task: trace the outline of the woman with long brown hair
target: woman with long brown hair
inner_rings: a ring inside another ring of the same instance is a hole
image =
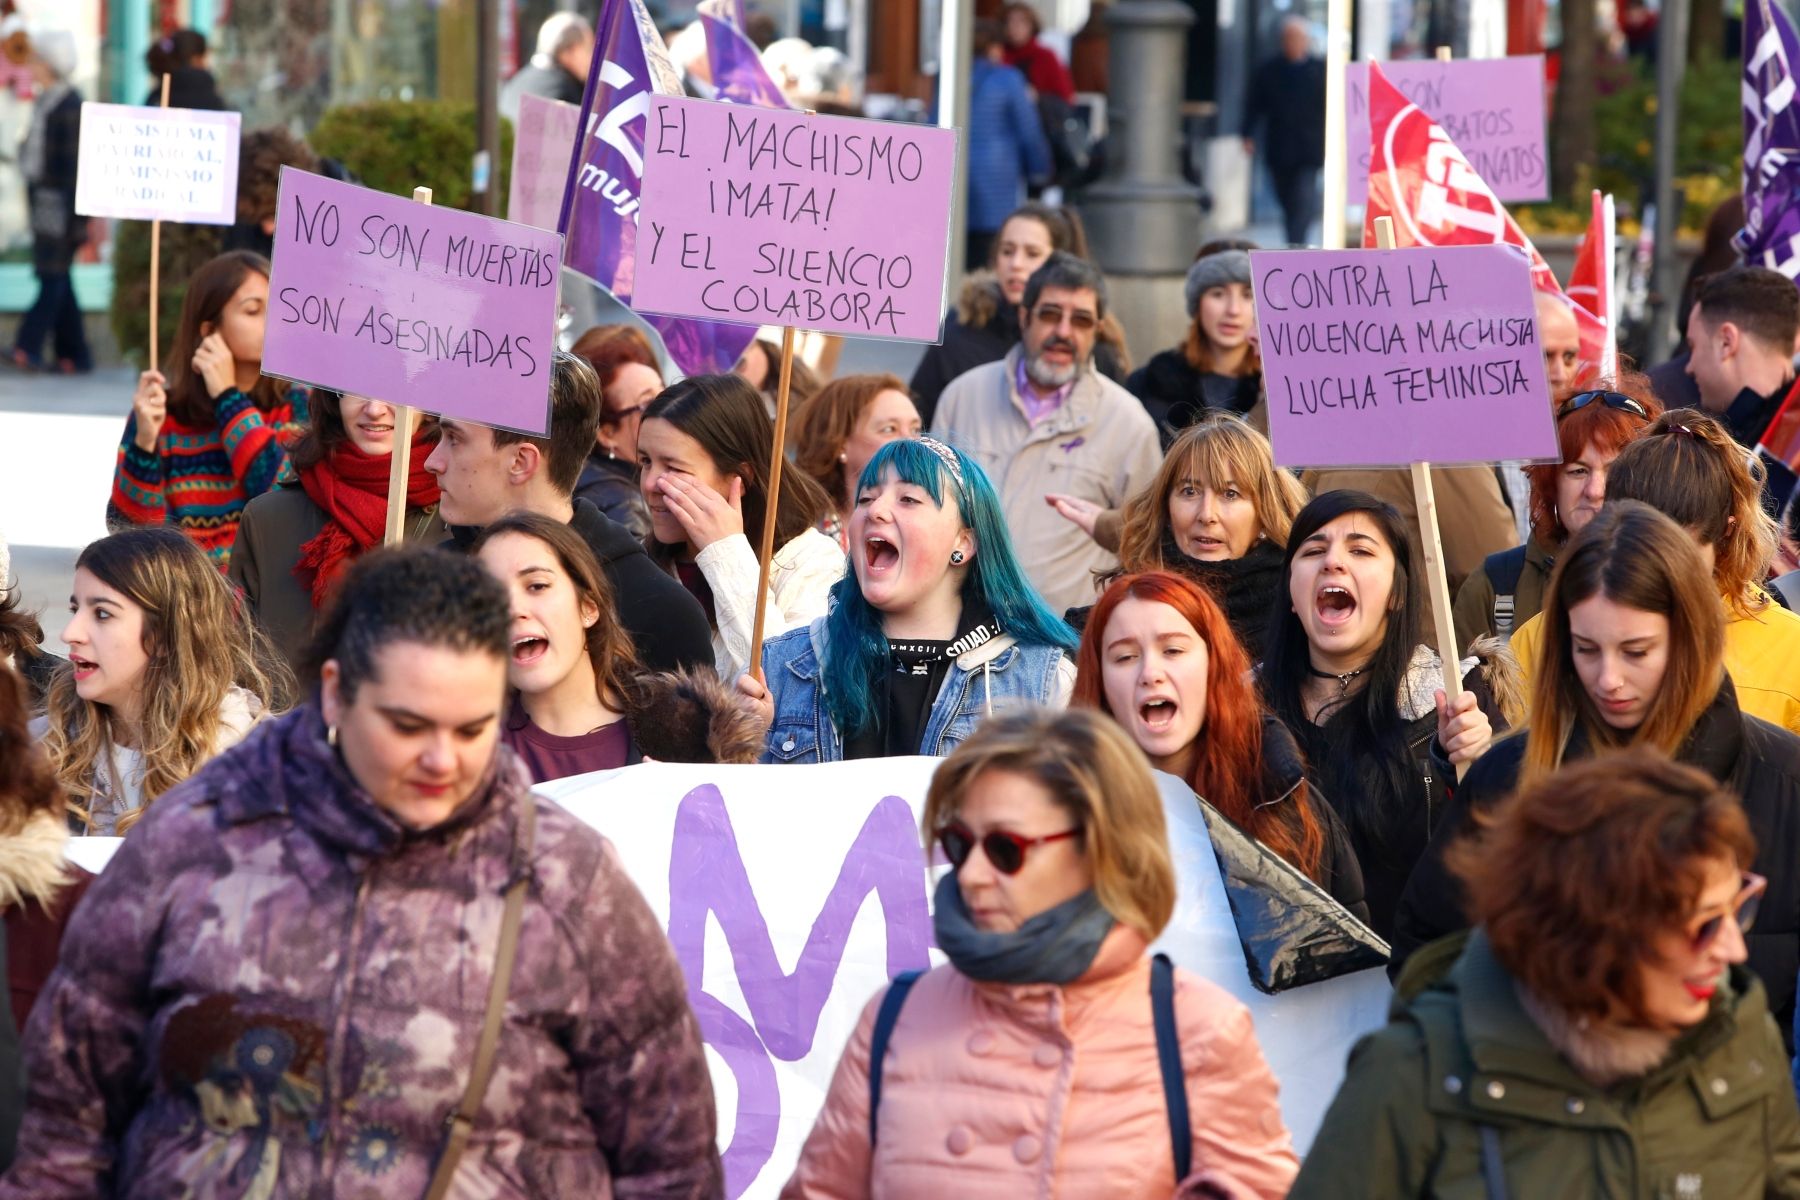
[[[586,541],[567,524],[539,514],[514,513],[483,529],[471,552],[509,592],[512,618],[507,671],[511,694],[501,736],[540,782],[627,765],[641,760],[629,707],[640,668],[629,635],[620,627],[605,574]]]
[[[1219,607],[1200,585],[1169,572],[1146,572],[1117,579],[1095,604],[1079,647],[1073,705],[1100,709],[1121,724],[1156,767],[1182,778],[1197,795],[1328,892],[1361,920],[1368,921],[1361,871],[1341,820],[1308,783],[1300,747],[1284,725],[1264,710],[1251,677],[1251,665]]]
[[[1485,812],[1521,785],[1530,786],[1566,763],[1646,745],[1705,771],[1740,796],[1759,845],[1758,868],[1772,880],[1763,922],[1750,942],[1750,964],[1764,980],[1782,1028],[1791,1031],[1796,973],[1800,963],[1800,824],[1800,738],[1741,709],[1726,663],[1718,600],[1702,555],[1689,534],[1646,504],[1614,499],[1568,544],[1550,584],[1542,614],[1543,642],[1531,695],[1531,723],[1525,731],[1500,742],[1473,765],[1408,883],[1395,920],[1393,972],[1422,944],[1465,927],[1465,897],[1445,862],[1446,850]]]
[[[250,499],[269,490],[288,471],[288,448],[307,420],[307,390],[261,374],[270,264],[250,251],[228,251],[203,264],[190,279],[167,364],[169,372],[145,371],[140,376],[120,448],[108,514],[110,525],[174,525],[200,545],[222,571],[228,564],[242,511]]]
[[[124,835],[156,799],[245,736],[257,721],[288,706],[292,684],[287,668],[251,620],[229,584],[191,541],[169,528],[126,530],[90,544],[77,558],[65,641],[70,649],[69,664],[52,683],[44,716],[33,723],[82,832]]]
[[[384,401],[320,390],[311,395],[312,422],[289,454],[294,478],[251,500],[243,514],[228,571],[257,621],[292,665],[297,667],[315,621],[332,588],[356,557],[383,543],[396,410]],[[438,437],[435,418],[418,421],[410,450],[406,513],[402,528],[406,539],[436,543],[448,535],[437,513],[440,487],[423,465]]]
[[[699,599],[712,624],[715,666],[722,680],[733,682],[748,670],[760,568],[758,553],[768,499],[768,475],[775,430],[755,390],[738,375],[699,375],[670,386],[646,408],[638,434],[639,483],[653,523],[647,549]],[[843,549],[816,528],[832,503],[824,489],[804,473],[790,472],[784,477],[778,499],[764,630],[765,640],[825,615],[829,591],[846,569]]]
[[[1262,397],[1262,371],[1248,253],[1255,243],[1231,240],[1214,242],[1204,246],[1186,274],[1184,292],[1190,325],[1182,345],[1154,355],[1126,381],[1126,387],[1140,399],[1155,420],[1165,445],[1179,432],[1209,412],[1222,410],[1245,417],[1265,432],[1268,418],[1258,407]]]
[[[855,503],[854,490],[864,468],[882,445],[899,438],[920,436],[922,421],[905,382],[888,372],[845,376],[832,381],[801,405],[795,415],[792,451],[795,467],[815,480],[834,502],[820,529],[847,549],[847,526]]]

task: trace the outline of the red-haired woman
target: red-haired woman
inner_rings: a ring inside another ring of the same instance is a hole
[[[651,523],[638,487],[637,434],[643,410],[665,385],[657,355],[647,336],[634,325],[616,324],[593,326],[574,343],[571,352],[587,360],[597,373],[602,391],[602,406],[595,444],[576,484],[575,497],[589,500],[607,516],[630,529],[640,539],[648,535]]]
[[[1757,850],[1739,799],[1702,770],[1672,762],[1652,747],[1638,745],[1609,758],[1583,760],[1528,784],[1495,813],[1480,844],[1465,844],[1452,856],[1479,926],[1471,936],[1436,943],[1407,964],[1388,1024],[1352,1050],[1345,1080],[1322,1124],[1288,1200],[1405,1200],[1412,1197],[1789,1197],[1800,1194],[1800,1123],[1783,1047],[1762,983],[1745,966],[1746,936],[1767,882],[1748,871]]]
[[[1116,579],[1094,606],[1077,653],[1077,677],[1071,704],[1102,709],[1124,727],[1157,768],[1183,779],[1207,802],[1322,887],[1361,920],[1368,921],[1361,870],[1339,817],[1306,781],[1305,764],[1295,739],[1282,723],[1264,711],[1251,681],[1249,661],[1219,606],[1199,584],[1169,572],[1147,572]]]
[[[1453,609],[1457,645],[1465,649],[1479,636],[1507,637],[1539,612],[1555,558],[1569,539],[1595,517],[1605,497],[1607,476],[1612,461],[1660,415],[1662,408],[1645,376],[1627,371],[1606,386],[1572,395],[1555,410],[1561,462],[1527,468],[1531,536],[1525,544],[1489,555],[1458,589]]]

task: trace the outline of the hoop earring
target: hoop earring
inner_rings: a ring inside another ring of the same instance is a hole
[[[336,725],[329,725],[327,731],[327,744],[335,749],[338,745],[338,729]]]

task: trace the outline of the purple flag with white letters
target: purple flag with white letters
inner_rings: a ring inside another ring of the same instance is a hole
[[[674,68],[642,0],[605,0],[596,34],[595,52],[584,94],[577,145],[570,164],[558,227],[565,236],[564,265],[594,280],[627,306],[633,296],[644,147],[650,95],[683,95],[679,72]],[[687,374],[728,372],[754,337],[757,327],[645,314],[644,320],[658,332],[675,363]]]
[[[1800,68],[1800,41],[1782,5],[1768,0],[1748,0],[1744,18],[1744,150],[1743,183],[1746,224],[1734,240],[1746,263],[1777,269],[1792,279],[1800,275],[1800,118],[1795,71]]]
[[[757,49],[743,31],[743,15],[740,0],[703,0],[697,10],[706,34],[710,69],[716,99],[737,104],[776,108],[792,107],[778,86],[767,73]]]

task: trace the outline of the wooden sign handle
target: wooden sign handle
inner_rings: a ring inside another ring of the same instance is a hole
[[[383,544],[387,546],[399,545],[404,539],[407,489],[410,473],[410,462],[416,414],[411,406],[392,404],[394,426],[388,490],[388,499]],[[414,189],[414,201],[430,206],[433,201],[432,189],[421,186]]]
[[[785,451],[792,368],[794,356],[795,329],[788,325],[783,332],[773,443],[771,449],[768,484],[759,558],[759,570],[748,671],[759,681],[763,679],[761,656],[765,624],[769,577],[773,556],[777,514]]]
[[[160,235],[161,219],[152,220],[150,251],[149,298],[148,320],[149,331],[148,366],[151,371],[159,370],[159,335]],[[171,74],[165,74],[161,77],[160,106],[166,109],[169,104]]]
[[[1434,488],[1428,461],[1413,461],[1410,468],[1424,560],[1425,580],[1435,636],[1443,662],[1443,682],[1447,702],[1453,706],[1461,696],[1460,651],[1456,641],[1447,574],[1442,550]],[[1382,216],[1373,221],[1377,249],[1395,249],[1393,218]],[[1456,772],[1459,781],[1466,772],[1467,764],[1458,764]]]

